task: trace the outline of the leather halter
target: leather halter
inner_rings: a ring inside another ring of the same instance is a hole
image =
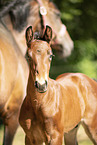
[[[42,24],[44,29],[46,26],[45,18],[47,14],[47,10],[45,6],[44,7],[41,1],[41,0],[37,0],[38,4],[39,2],[40,11],[39,9],[41,17],[43,23]],[[60,27],[59,35],[61,36],[65,35],[66,31],[66,26],[62,24],[61,29]],[[53,30],[55,34],[56,35],[57,35],[55,31]]]

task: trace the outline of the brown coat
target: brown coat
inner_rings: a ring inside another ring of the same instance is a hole
[[[96,82],[85,75],[80,73],[68,73],[60,75],[56,80],[53,80],[49,78],[49,72],[52,54],[52,52],[50,46],[47,42],[40,40],[33,40],[33,37],[32,26],[28,27],[26,33],[26,37],[28,48],[29,59],[30,67],[30,71],[27,90],[27,95],[22,105],[20,115],[20,119],[19,117],[20,124],[23,128],[26,134],[26,139],[25,144],[28,145],[40,145],[44,142],[48,145],[62,145],[62,141],[64,133],[68,133],[69,132],[74,128],[75,128],[78,123],[83,122],[84,126],[88,128],[88,132],[91,133],[90,137],[94,144],[97,144],[97,84]],[[51,28],[47,26],[43,37],[44,41],[46,39],[49,43],[51,36]],[[67,145],[73,145],[73,141],[71,138],[71,143],[67,143]],[[77,134],[73,134],[74,137]],[[74,143],[74,145],[76,141],[75,139]],[[68,142],[67,138],[66,141]]]

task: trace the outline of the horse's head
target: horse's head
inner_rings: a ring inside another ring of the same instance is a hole
[[[52,44],[51,46],[52,48],[58,50],[56,51],[60,52],[61,56],[66,57],[70,55],[74,46],[73,43],[72,39],[71,39],[69,34],[65,25],[63,24],[62,23],[60,16],[60,12],[54,4],[54,3],[49,0],[38,0],[40,3],[40,13],[42,16],[44,28],[47,24],[48,25],[52,28],[53,32],[53,34],[51,44]]]
[[[6,6],[1,6],[2,8],[0,12],[0,17],[2,17],[5,15],[7,16],[2,19],[4,21],[4,25],[10,30],[16,41],[21,49],[22,53],[25,54],[25,50],[27,50],[22,48],[25,48],[24,32],[26,26],[32,25],[33,27],[33,31],[36,32],[38,31],[43,34],[46,25],[49,25],[52,29],[54,33],[53,34],[51,43],[51,47],[57,51],[58,51],[60,56],[66,57],[70,55],[72,51],[73,47],[73,42],[69,35],[65,25],[63,24],[62,23],[60,16],[60,12],[55,6],[53,2],[50,1],[52,0],[18,0],[20,1],[14,0],[7,3],[9,4],[6,3]],[[20,36],[22,35],[23,37]],[[9,17],[10,15],[10,19]],[[6,15],[7,14],[9,15]]]
[[[42,40],[36,39],[33,38],[33,31],[31,26],[27,28],[26,33],[26,40],[28,48],[29,61],[30,65],[30,69],[34,80],[34,84],[37,89],[37,91],[42,93],[46,91],[47,90],[49,75],[50,64],[52,59],[52,51],[49,43],[51,39],[52,35],[52,29],[48,26],[47,25],[43,38],[42,36]]]
[[[66,57],[70,55],[72,51],[74,44],[73,46],[73,42],[67,30],[65,25],[63,24],[62,23],[60,16],[60,12],[56,7],[53,2],[52,2],[49,0],[38,0],[31,3],[33,4],[30,4],[30,10],[31,8],[30,15],[31,17],[28,18],[28,20],[32,26],[33,23],[33,31],[39,30],[37,31],[42,32],[42,29],[45,29],[46,25],[48,25],[52,28],[53,32],[53,34],[51,42],[51,46],[52,48],[58,50],[56,51],[60,52],[61,56]],[[32,18],[33,16],[33,20]]]

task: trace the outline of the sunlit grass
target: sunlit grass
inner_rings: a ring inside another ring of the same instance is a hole
[[[25,135],[23,130],[20,126],[17,131],[17,133],[14,139],[13,144],[14,145],[24,145],[25,139]]]
[[[0,145],[2,145],[3,137],[3,126],[0,126]]]
[[[81,125],[78,131],[77,137],[78,139],[79,145],[93,145],[93,144],[88,137],[85,132],[82,126]]]
[[[79,145],[93,145],[85,133],[83,127],[82,129],[82,125],[79,129],[77,137],[78,137],[78,139]],[[21,127],[19,127],[15,136],[14,140],[13,145],[24,145],[25,136],[23,131]],[[0,145],[2,145],[3,135],[3,126],[1,126],[0,129]]]
[[[16,133],[13,143],[13,145],[24,145],[25,136],[23,131],[21,127],[19,127]],[[3,139],[3,130],[4,130],[3,126],[4,125],[0,126],[0,145],[2,145]]]

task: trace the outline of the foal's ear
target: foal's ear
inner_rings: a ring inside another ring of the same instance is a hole
[[[43,39],[49,43],[51,41],[52,37],[52,28],[50,26],[46,25],[46,28],[44,34]]]
[[[32,26],[29,26],[26,30],[26,36],[25,34],[27,46],[29,47],[31,40],[32,42],[33,37],[33,33]]]

